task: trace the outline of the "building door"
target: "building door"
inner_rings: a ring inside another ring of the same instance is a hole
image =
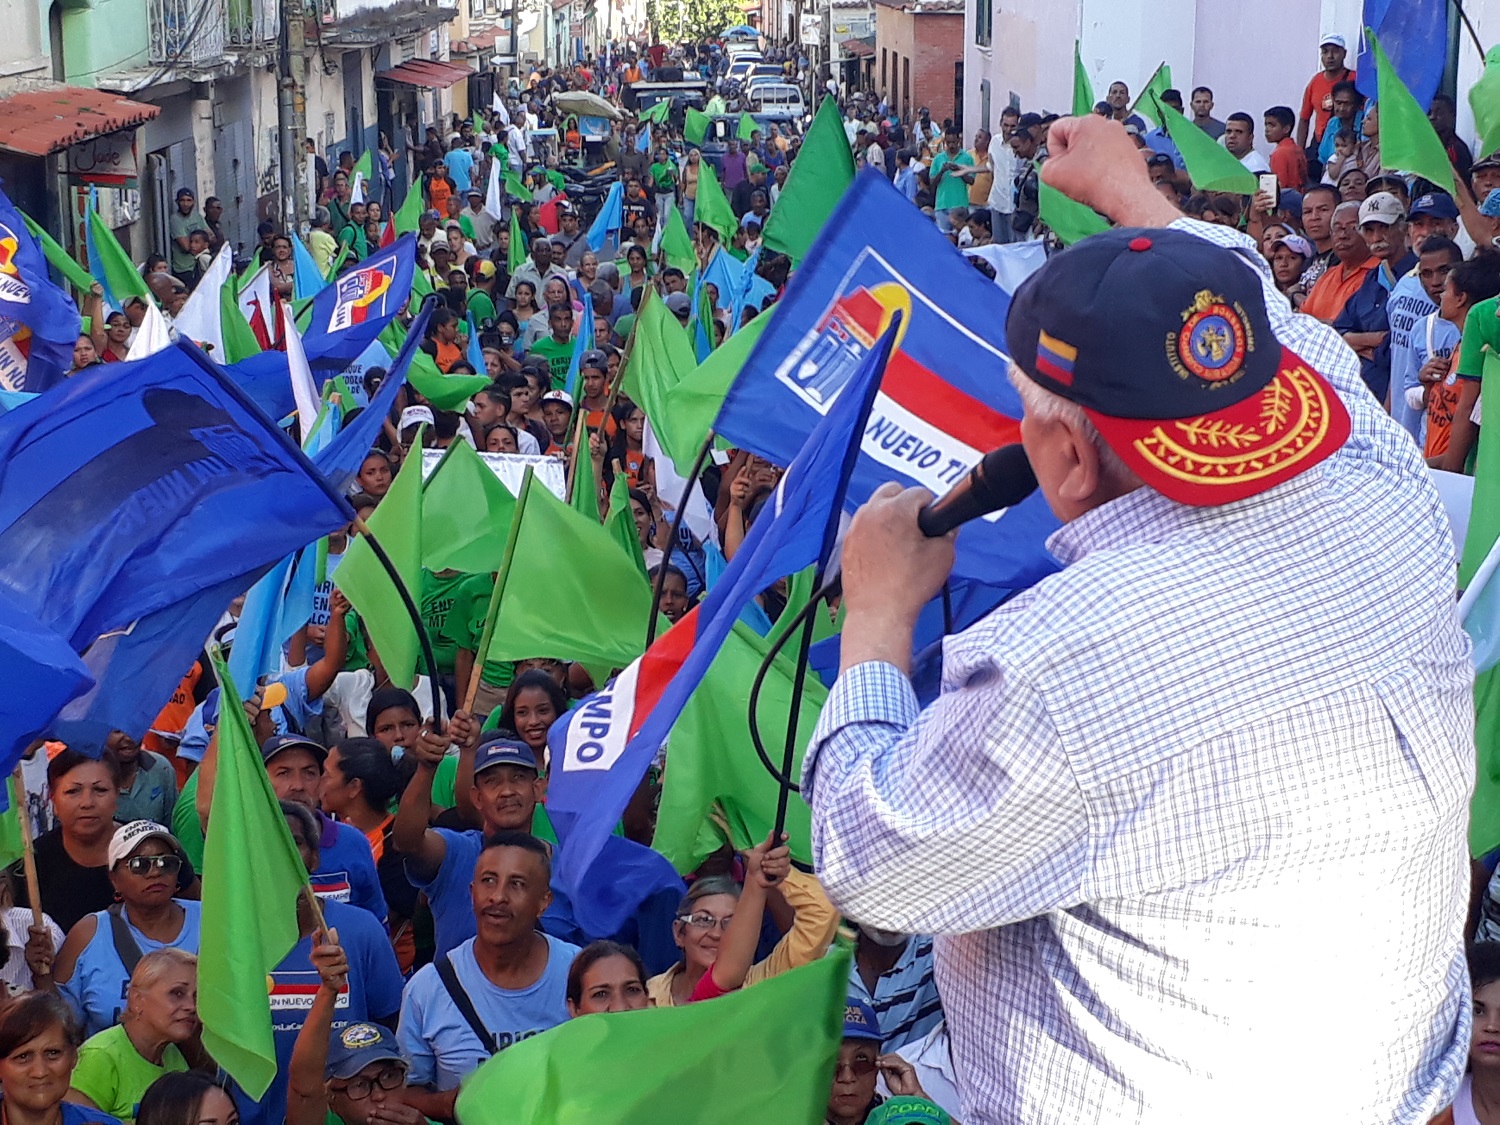
[[[363,106],[364,102],[362,53],[351,51],[342,54],[342,69],[346,115],[346,130],[344,146],[357,159],[367,147],[363,133]]]
[[[222,227],[226,238],[237,256],[243,256],[254,241],[258,190],[254,154],[254,137],[251,116],[252,99],[249,90],[250,79],[242,78],[219,84],[214,103],[214,160],[215,192],[223,207]]]
[[[956,127],[962,136],[964,132],[963,113],[964,67],[962,59],[954,63],[955,71],[953,93],[953,103],[954,107],[953,118]]]

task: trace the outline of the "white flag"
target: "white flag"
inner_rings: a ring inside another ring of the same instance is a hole
[[[320,406],[320,398],[296,326],[290,302],[281,304],[283,322],[282,327],[288,361],[290,379],[298,415],[300,432],[305,443],[312,434]]]
[[[154,302],[148,302],[146,316],[139,328],[126,356],[127,360],[138,360],[162,350],[171,344],[170,329],[165,318]]]
[[[365,192],[363,172],[356,170],[352,179],[350,201],[351,205],[357,203],[367,203]]]
[[[485,205],[486,212],[498,222],[503,218],[502,167],[499,158],[491,158]]]
[[[226,362],[221,321],[220,292],[228,283],[232,268],[232,251],[230,245],[226,242],[174,320],[173,325],[180,336],[186,337],[205,349],[216,362]]]

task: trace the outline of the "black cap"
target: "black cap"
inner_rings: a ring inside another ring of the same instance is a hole
[[[327,749],[320,744],[303,736],[291,734],[275,735],[261,746],[263,763],[269,763],[274,756],[286,750],[297,748],[308,750],[315,758],[321,770],[328,753]]]
[[[1147,161],[1148,167],[1175,167],[1175,163],[1169,154],[1157,152],[1153,154]]]

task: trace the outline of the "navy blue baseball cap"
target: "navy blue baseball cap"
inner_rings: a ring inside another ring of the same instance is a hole
[[[1233,502],[1262,492],[1322,462],[1348,440],[1351,420],[1329,382],[1274,337],[1258,275],[1237,253],[1180,230],[1116,228],[1090,237],[1051,259],[1019,287],[1011,304],[1005,329],[1013,360],[1036,384],[1081,406],[1111,448],[1149,486],[1179,503],[1204,506]]]
[[[878,1018],[871,1005],[865,1001],[856,997],[848,997],[846,1003],[843,1035],[844,1039],[859,1039],[882,1042],[883,1038],[879,1026]]]
[[[349,1025],[332,1033],[325,1068],[325,1078],[346,1080],[354,1077],[372,1063],[386,1061],[405,1062],[397,1044],[395,1034],[375,1023],[361,1022]]]
[[[476,748],[473,772],[475,776],[487,769],[500,765],[511,765],[537,771],[538,767],[535,755],[529,746],[510,737],[501,735],[491,735]]]
[[[327,749],[320,744],[304,736],[292,734],[275,735],[261,746],[263,763],[268,764],[274,756],[286,750],[296,748],[306,750],[312,754],[321,769],[328,755]]]
[[[1452,196],[1443,192],[1431,192],[1418,197],[1412,204],[1408,213],[1408,219],[1423,216],[1429,216],[1445,220],[1457,220],[1459,216],[1458,208]]]

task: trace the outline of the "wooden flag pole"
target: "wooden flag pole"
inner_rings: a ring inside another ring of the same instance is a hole
[[[17,819],[23,850],[22,856],[24,876],[34,925],[39,927],[43,925],[43,913],[40,900],[39,882],[35,858],[32,828],[28,809],[25,803],[25,788],[21,770],[18,765],[13,775],[15,782],[15,795],[17,799]]]

